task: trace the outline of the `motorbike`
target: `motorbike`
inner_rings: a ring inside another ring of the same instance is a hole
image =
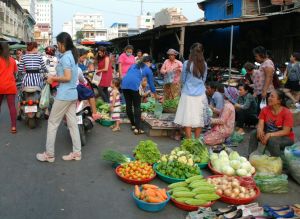
[[[24,87],[21,91],[20,89],[19,98],[19,108],[20,112],[19,117],[20,119],[25,120],[30,129],[32,129],[36,128],[37,124],[37,120],[41,117],[43,110],[39,108],[39,103],[41,92],[41,91],[40,87],[36,87],[34,86],[32,87]]]

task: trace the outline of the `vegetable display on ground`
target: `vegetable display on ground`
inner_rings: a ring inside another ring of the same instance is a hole
[[[109,150],[104,151],[102,155],[102,159],[106,161],[110,161],[114,163],[118,163],[121,164],[130,162],[132,160],[129,157],[119,152],[113,150],[107,149]]]
[[[164,110],[169,109],[177,109],[179,103],[179,99],[181,98],[177,97],[174,99],[172,99],[164,100],[163,104],[163,108]]]
[[[160,203],[166,201],[168,198],[168,196],[165,189],[162,189],[155,185],[149,184],[144,184],[140,187],[137,185],[135,185],[135,188],[134,193],[135,197],[143,201],[150,203]]]
[[[150,140],[145,140],[147,141],[140,141],[138,145],[135,148],[133,152],[135,154],[135,158],[143,162],[148,162],[146,163],[152,164],[156,162],[160,159],[161,155],[161,154],[157,146],[157,144]]]
[[[122,164],[118,170],[119,175],[127,179],[132,180],[142,180],[151,178],[155,176],[155,173],[152,167],[152,166],[147,163],[139,161],[133,161],[128,163]]]
[[[183,150],[190,152],[193,156],[193,158],[194,162],[199,163],[208,163],[209,161],[209,154],[208,150],[206,146],[201,140],[195,139],[184,139],[181,143],[180,149]]]

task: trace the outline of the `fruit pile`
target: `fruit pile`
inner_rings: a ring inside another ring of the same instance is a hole
[[[140,189],[139,185],[135,185],[135,192],[134,190],[135,197],[136,197],[141,200],[150,203],[160,203],[166,201],[168,198],[167,194],[165,189],[160,189],[158,186],[150,184],[143,184]]]
[[[171,197],[177,201],[177,202],[186,204],[194,206],[201,206],[216,200],[220,198],[221,197],[216,194],[216,190],[214,186],[207,182],[207,180],[203,178],[204,177],[199,175],[197,176],[193,176],[182,182],[175,183],[171,184],[168,186]]]
[[[155,173],[152,167],[152,166],[147,163],[139,161],[134,161],[127,163],[123,164],[119,167],[117,171],[118,171],[119,175],[127,179],[132,180],[142,180],[151,178],[155,176]]]

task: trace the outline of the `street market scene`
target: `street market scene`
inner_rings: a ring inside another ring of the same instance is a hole
[[[272,219],[283,218],[300,219],[300,0],[113,0],[109,1],[85,0],[0,0],[0,219],[114,218],[135,219],[151,218],[160,219]]]

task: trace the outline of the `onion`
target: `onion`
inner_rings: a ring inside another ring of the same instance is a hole
[[[220,185],[220,187],[223,191],[227,189],[227,186],[225,185]]]
[[[233,194],[230,195],[231,198],[236,198],[237,196],[237,195],[233,193]]]
[[[230,197],[232,193],[233,192],[229,189],[226,189],[224,192],[225,195]]]
[[[245,194],[245,198],[250,198],[249,194]]]
[[[246,193],[247,191],[245,187],[240,186],[239,188],[241,192],[242,193]]]
[[[231,183],[232,187],[239,187],[240,186],[238,181],[234,181]]]
[[[221,189],[217,189],[216,192],[219,196],[223,194],[223,190]]]
[[[244,193],[240,193],[239,196],[240,199],[244,199],[245,198],[245,194]]]
[[[238,196],[240,194],[240,190],[237,188],[235,188],[232,190],[235,195]]]

